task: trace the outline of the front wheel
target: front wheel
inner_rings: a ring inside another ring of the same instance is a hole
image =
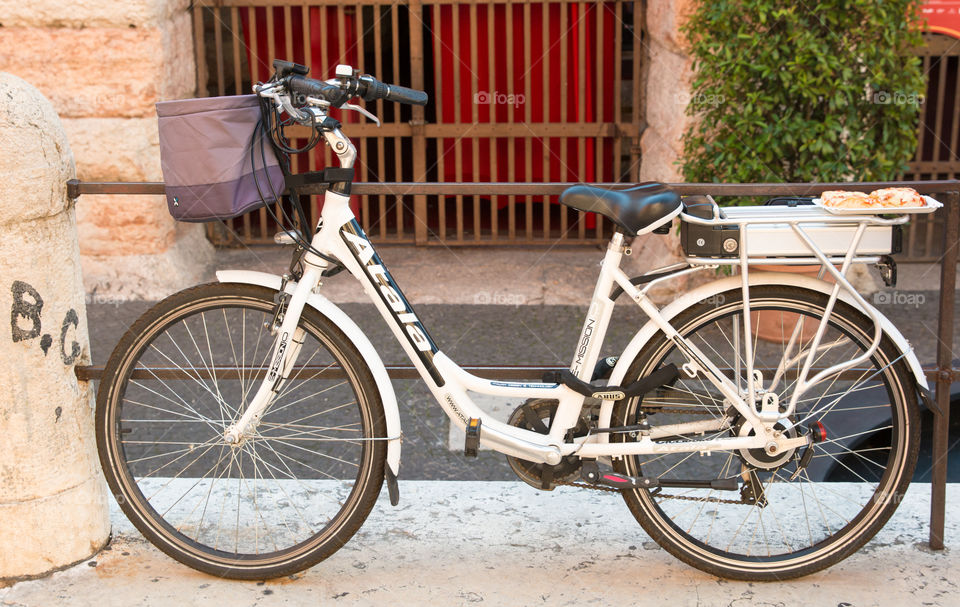
[[[217,576],[242,579],[261,579],[287,575],[313,565],[339,549],[359,528],[379,494],[384,474],[386,427],[380,396],[372,375],[356,348],[331,321],[306,307],[293,340],[303,342],[295,367],[252,433],[236,444],[228,444],[223,433],[246,408],[270,365],[275,291],[251,285],[211,284],[189,289],[167,298],[146,312],[123,337],[108,362],[98,393],[96,431],[101,464],[111,490],[130,521],[158,548],[186,565]]]
[[[761,449],[732,452],[669,453],[627,457],[616,463],[625,474],[675,481],[734,479],[740,491],[693,488],[637,489],[623,492],[627,505],[649,535],[677,558],[709,573],[728,578],[771,581],[802,576],[835,564],[864,545],[887,522],[907,489],[916,461],[919,439],[915,382],[901,353],[886,336],[869,362],[819,383],[800,396],[795,413],[780,423],[777,431],[799,437],[818,421],[826,432],[826,440],[813,444],[808,465],[801,466],[803,450],[771,456]],[[731,290],[688,308],[670,322],[679,332],[745,388],[746,342],[753,346],[755,368],[761,371],[764,385],[785,405],[793,392],[799,370],[812,344],[812,336],[823,317],[828,296],[814,291],[779,286],[751,287],[750,300],[752,326],[764,325],[767,339],[743,335],[743,304],[740,289]],[[659,437],[671,443],[749,435],[753,432],[709,381],[680,374],[682,379],[639,400],[627,401],[615,409],[615,425],[635,424],[645,416],[655,432],[657,426],[726,418],[721,430]],[[869,348],[873,337],[873,321],[852,307],[839,301],[829,319],[812,367],[823,368],[854,359]],[[650,340],[630,366],[627,378],[640,378],[671,362],[681,366],[686,360],[661,331]]]

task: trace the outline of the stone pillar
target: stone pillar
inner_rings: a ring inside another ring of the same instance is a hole
[[[683,177],[678,162],[683,158],[683,136],[690,122],[686,109],[690,96],[692,76],[692,61],[685,51],[685,41],[679,29],[696,4],[695,0],[649,0],[646,4],[646,29],[641,59],[645,64],[644,69],[645,129],[641,137],[640,181],[683,182]],[[666,235],[648,235],[635,239],[632,260],[624,265],[638,274],[651,269],[680,261],[682,253],[677,232]],[[675,280],[652,292],[655,299],[668,300],[687,285],[687,279]]]
[[[162,181],[155,109],[156,101],[192,97],[195,92],[195,64],[190,0],[88,0],[67,5],[55,0],[37,0],[29,2],[6,2],[0,22],[0,69],[22,77],[48,96],[61,117],[76,158],[78,179],[92,181]],[[164,197],[103,195],[81,197],[77,210],[86,291],[111,298],[156,299],[204,279],[213,253],[200,225],[178,225],[166,214]]]
[[[90,557],[106,543],[109,535],[107,492],[98,467],[93,428],[93,394],[89,383],[76,380],[74,366],[89,363],[89,346],[74,208],[67,196],[65,182],[74,176],[74,162],[64,130],[51,104],[33,87],[14,75],[0,73],[0,238],[0,307],[10,320],[0,335],[0,504],[0,580],[37,576]]]
[[[676,182],[682,181],[682,174],[677,163],[683,157],[683,136],[691,121],[685,110],[691,98],[692,61],[686,52],[686,42],[680,31],[687,17],[697,4],[694,0],[651,0],[647,2],[645,47],[646,53],[645,111],[646,128],[641,139],[642,161],[640,172],[641,180]]]

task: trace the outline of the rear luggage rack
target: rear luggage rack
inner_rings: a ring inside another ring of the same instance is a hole
[[[904,214],[889,218],[869,214],[851,215],[837,215],[814,203],[813,199],[791,198],[772,199],[777,203],[760,206],[719,208],[708,196],[684,200],[685,209],[681,216],[681,245],[690,263],[711,264],[723,263],[724,259],[737,260],[740,256],[741,242],[747,242],[747,256],[752,263],[802,264],[819,263],[809,246],[798,232],[799,227],[813,241],[818,250],[839,263],[851,247],[859,226],[866,228],[856,247],[854,263],[877,263],[876,257],[899,253],[902,248],[902,225],[909,220],[909,215]],[[778,260],[771,262],[758,261],[771,258]]]

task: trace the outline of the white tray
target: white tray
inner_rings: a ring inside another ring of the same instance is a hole
[[[924,195],[922,197],[926,203],[924,206],[904,207],[886,208],[882,207],[860,208],[839,208],[824,206],[821,198],[814,198],[813,203],[829,213],[837,215],[884,215],[891,214],[895,215],[904,214],[925,214],[934,212],[943,206],[941,203],[929,196]]]

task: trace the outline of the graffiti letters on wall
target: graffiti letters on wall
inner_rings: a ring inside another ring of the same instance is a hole
[[[79,318],[75,309],[69,309],[56,331],[52,334],[44,331],[42,315],[44,302],[39,292],[31,285],[22,281],[13,281],[11,288],[13,301],[11,309],[11,338],[14,343],[39,339],[39,346],[46,357],[56,337],[60,357],[65,365],[72,365],[80,355],[81,347],[71,336],[78,326]]]

